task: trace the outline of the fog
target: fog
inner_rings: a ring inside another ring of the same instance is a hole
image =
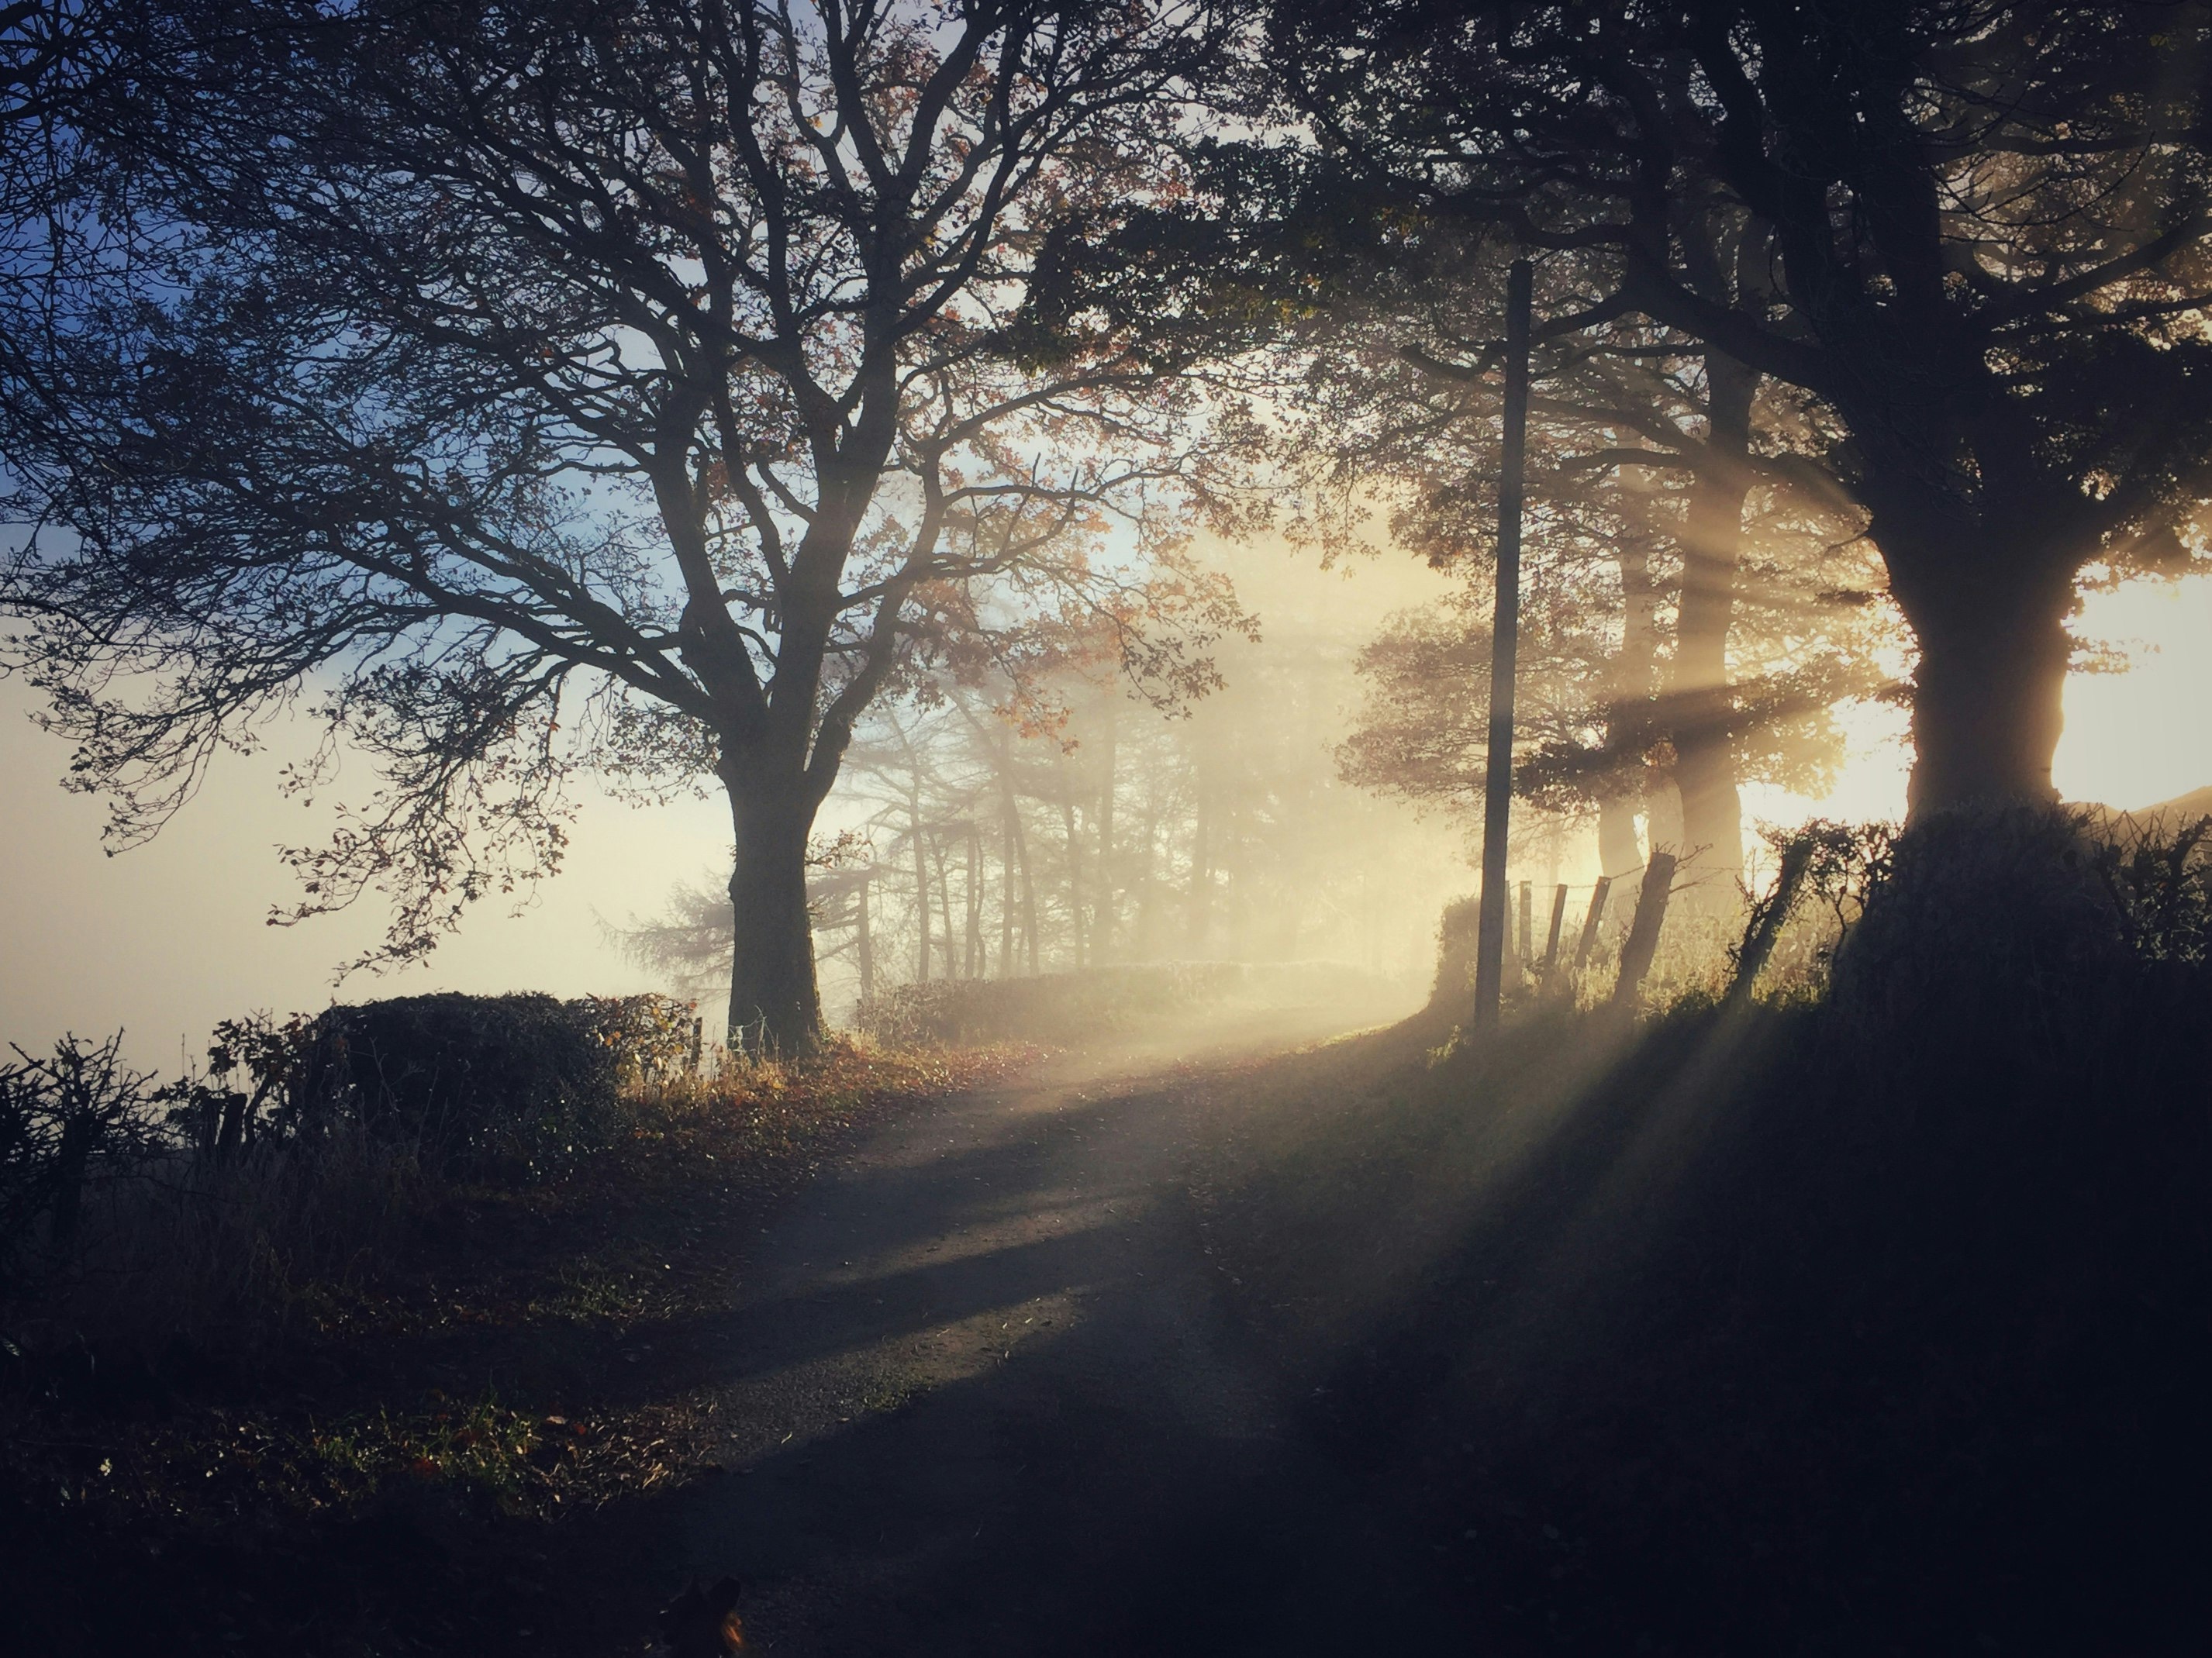
[[[727,813],[720,800],[682,799],[649,810],[583,790],[563,871],[518,903],[489,899],[419,967],[336,977],[382,932],[385,917],[370,899],[344,914],[287,927],[267,923],[298,891],[276,851],[326,832],[330,802],[370,786],[357,762],[315,807],[283,798],[277,774],[311,740],[302,726],[273,726],[259,754],[220,756],[202,790],[152,843],[110,858],[100,849],[101,807],[61,787],[70,752],[32,722],[38,702],[20,683],[0,682],[0,827],[9,859],[0,892],[0,1038],[36,1050],[65,1032],[125,1031],[136,1062],[172,1071],[218,1020],[255,1008],[289,1012],[339,1000],[426,991],[541,989],[564,995],[687,988],[719,1023],[712,988],[637,960],[622,948],[621,931],[667,914],[675,889],[711,884],[727,853]],[[1423,980],[1432,962],[1436,917],[1445,902],[1474,889],[1474,845],[1463,823],[1336,782],[1337,756],[1363,695],[1352,659],[1393,613],[1438,603],[1449,581],[1406,553],[1352,558],[1324,571],[1312,553],[1271,542],[1211,549],[1261,623],[1261,642],[1218,647],[1225,683],[1213,696],[1164,714],[1123,692],[1118,709],[1125,817],[1139,808],[1139,762],[1150,749],[1267,736],[1269,767],[1328,803],[1245,823],[1249,861],[1281,871],[1236,918],[1224,866],[1218,912],[1201,947],[1188,933],[1188,849],[1162,829],[1152,952],[1279,959],[1286,954],[1342,960],[1395,978]],[[2212,729],[2163,717],[2212,698],[2212,666],[2200,644],[2212,629],[2212,580],[2138,580],[2087,597],[2075,634],[2124,658],[2124,670],[2074,672],[2056,775],[2067,799],[2140,808],[2212,783]],[[1753,784],[1744,788],[1746,823],[1794,824],[1814,814],[1856,821],[1902,817],[1910,754],[1902,710],[1864,704],[1844,714],[1847,750],[1831,788],[1816,798]],[[886,817],[883,778],[854,772],[824,808],[823,836],[859,831],[887,865],[877,945],[884,983],[913,975],[915,939],[896,811]],[[1097,762],[1096,702],[1063,733],[1019,738],[993,714],[1029,769],[1073,774]],[[826,1008],[843,1020],[860,988],[847,927],[820,936]],[[1595,830],[1585,822],[1562,829],[1557,879],[1585,882],[1596,869]],[[1364,892],[1319,891],[1298,905],[1288,885],[1330,864],[1358,875]],[[981,920],[989,971],[996,972],[1000,919],[993,887]],[[1532,846],[1518,878],[1553,879],[1549,847]],[[906,708],[893,715],[918,733],[946,715]],[[1049,928],[1066,872],[1055,865],[1044,899]],[[1310,700],[1296,709],[1271,698],[1287,682]],[[1041,965],[1073,965],[1055,933]],[[1133,932],[1114,951],[1128,959],[1140,948]],[[1078,832],[1096,833],[1087,804]]]

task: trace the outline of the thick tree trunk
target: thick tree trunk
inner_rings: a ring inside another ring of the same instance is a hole
[[[1735,762],[1727,648],[1735,598],[1742,514],[1750,480],[1746,464],[1756,374],[1716,352],[1706,355],[1709,404],[1707,445],[1716,466],[1699,474],[1691,494],[1683,536],[1684,573],[1668,721],[1675,754],[1674,774],[1682,807],[1682,860],[1688,868],[1724,878],[1689,882],[1684,896],[1701,908],[1733,908],[1743,863],[1741,805]]]
[[[1644,861],[1642,849],[1638,839],[1633,804],[1626,798],[1608,798],[1600,802],[1598,819],[1601,873],[1609,878],[1621,876],[1638,868]]]
[[[805,855],[814,805],[802,789],[772,790],[750,777],[726,781],[732,803],[736,856],[729,888],[733,911],[734,940],[728,1038],[731,1046],[750,1054],[804,1055],[819,1046],[821,1013],[806,890]]]
[[[2065,625],[2073,601],[2072,571],[2057,562],[1984,558],[1977,568],[1957,557],[1921,560],[1893,551],[1894,539],[1884,545],[1894,592],[1921,652],[1913,693],[1912,732],[1916,756],[1907,797],[1911,817],[1967,807],[2056,801],[2051,775],[2054,754],[2063,730],[2063,693],[2072,646]]]

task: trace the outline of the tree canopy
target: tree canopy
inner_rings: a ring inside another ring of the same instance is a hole
[[[1770,0],[1704,3],[1415,4],[1399,0],[1285,0],[1272,9],[1274,106],[1326,174],[1351,177],[1424,222],[1534,252],[1568,268],[1581,290],[1550,319],[1553,337],[1633,317],[1810,393],[1830,420],[1796,440],[1862,507],[1917,644],[1915,806],[2048,797],[2075,579],[2086,565],[2179,569],[2200,555],[2195,528],[2212,446],[2202,68],[2208,23],[2202,6],[1893,0],[1838,9]]]
[[[33,622],[16,647],[78,747],[76,779],[114,800],[118,836],[149,832],[189,793],[213,751],[298,698],[384,766],[389,786],[329,846],[298,853],[312,911],[385,884],[398,901],[389,955],[418,955],[465,902],[558,859],[563,780],[588,767],[650,791],[718,778],[734,805],[739,957],[732,1023],[803,1044],[817,1022],[803,898],[805,835],[864,708],[920,663],[1020,663],[1075,631],[1106,631],[1167,692],[1206,683],[1205,659],[1150,624],[1174,613],[1204,630],[1236,618],[1225,591],[1175,565],[1176,507],[1206,459],[1188,354],[1081,315],[1024,322],[1055,235],[1176,189],[1181,87],[1215,52],[1221,26],[1202,5],[769,3],[749,0],[327,7],[279,0],[118,7],[102,26],[131,68],[70,112],[89,149],[53,233],[38,327],[9,358],[4,415],[14,517],[34,533],[5,572],[4,598]]]

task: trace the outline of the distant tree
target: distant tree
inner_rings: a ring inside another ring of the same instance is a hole
[[[1170,484],[1190,478],[1205,442],[1189,348],[1095,315],[1040,312],[1056,240],[1176,190],[1182,86],[1215,52],[1224,25],[1205,3],[702,0],[321,6],[307,0],[148,0],[102,13],[108,45],[133,70],[71,112],[91,150],[36,319],[7,360],[0,438],[30,544],[0,574],[0,604],[32,619],[14,647],[78,748],[71,781],[110,796],[119,841],[150,835],[192,790],[212,752],[298,699],[383,766],[388,786],[325,847],[296,854],[310,914],[384,885],[396,906],[385,959],[419,956],[471,900],[557,865],[566,780],[588,769],[646,793],[719,782],[734,818],[732,1039],[803,1050],[820,1024],[805,889],[808,832],[865,709],[912,674],[958,657],[1021,663],[1029,632],[1105,616],[1155,680],[1201,685],[1208,671],[1157,623],[1217,626],[1234,613],[1218,583],[1152,578],[1174,556]],[[1093,556],[1116,520],[1137,533],[1109,559]]]
[[[1883,689],[1858,605],[1820,603],[1812,575],[1839,574],[1829,550],[1755,512],[1735,609],[1731,670],[1720,695],[1701,687],[1696,701],[1719,714],[1698,736],[1723,748],[1717,793],[1726,813],[1693,811],[1699,793],[1681,785],[1680,817],[1668,820],[1666,793],[1681,783],[1682,697],[1657,690],[1663,680],[1680,683],[1689,557],[1674,553],[1663,568],[1632,527],[1538,507],[1531,542],[1543,551],[1524,599],[1518,681],[1516,795],[1566,820],[1597,817],[1602,872],[1618,876],[1642,864],[1632,815],[1639,802],[1649,814],[1652,845],[1665,844],[1717,878],[1698,886],[1698,908],[1732,910],[1741,865],[1739,780],[1819,795],[1831,784],[1844,748],[1837,708]],[[1443,604],[1395,616],[1358,659],[1365,694],[1339,756],[1346,780],[1479,826],[1487,734],[1491,587],[1479,568]]]
[[[1434,4],[1429,0],[1279,0],[1271,10],[1280,119],[1298,122],[1322,168],[1450,227],[1563,260],[1586,284],[1562,327],[1637,316],[1812,395],[1829,422],[1799,437],[1862,507],[1920,653],[1913,699],[1913,810],[2049,798],[2076,579],[2086,566],[2179,570],[2201,554],[2193,524],[2212,478],[2212,346],[2201,321],[2212,289],[2203,65],[2212,24],[2201,3],[1885,0],[1820,9],[1784,0]],[[1739,281],[1713,282],[1709,252],[1732,239],[1758,252]]]
[[[1881,684],[1856,639],[1868,619],[1862,514],[1803,447],[1805,394],[1754,375],[1676,331],[1584,309],[1576,260],[1559,258],[1544,273],[1546,329],[1533,407],[1517,789],[1555,811],[1597,814],[1602,864],[1615,875],[1640,865],[1632,817],[1648,808],[1655,836],[1717,878],[1699,884],[1704,897],[1726,904],[1742,866],[1741,780],[1777,780],[1776,761],[1802,782],[1837,741],[1827,705]],[[1358,240],[1325,273],[1290,362],[1291,449],[1311,510],[1304,532],[1333,552],[1373,540],[1364,518],[1385,512],[1390,542],[1466,578],[1447,613],[1400,619],[1364,658],[1371,698],[1344,756],[1350,779],[1444,805],[1479,796],[1486,708],[1489,563],[1498,478],[1495,264],[1481,243],[1386,203],[1376,216],[1401,228]]]

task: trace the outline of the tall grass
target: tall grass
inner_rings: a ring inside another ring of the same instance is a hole
[[[314,1325],[404,1253],[439,1190],[411,1151],[352,1124],[306,1140],[269,1140],[229,1157],[178,1146],[89,1193],[79,1240],[12,1308],[20,1331],[41,1345],[76,1338],[112,1351],[156,1352],[179,1339],[222,1341],[244,1352],[301,1324]]]
[[[1295,1357],[1316,1429],[1382,1491],[1413,1554],[1467,1586],[1471,1619],[1510,1625],[1498,1637],[1598,1652],[2194,1651],[2212,1611],[2197,1560],[2210,1537],[2201,1499],[2212,1453],[2201,1403],[2212,1374],[2212,890],[2203,827],[2154,835],[2062,815],[2016,812],[1935,823],[1900,837],[1838,835],[1833,883],[1807,905],[1805,969],[1746,1004],[1692,997],[1633,1027],[1558,1005],[1533,1010],[1493,1040],[1408,1061],[1404,1041],[1354,1078],[1340,1054],[1295,1114],[1258,1102],[1236,1127],[1243,1166],[1216,1176],[1202,1214],[1254,1320]]]

